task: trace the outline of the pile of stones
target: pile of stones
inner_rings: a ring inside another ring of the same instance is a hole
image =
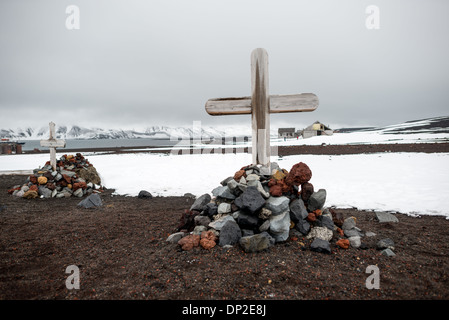
[[[326,189],[314,190],[314,186],[309,181],[313,175],[310,169],[305,163],[300,162],[294,165],[289,172],[272,162],[269,168],[253,165],[243,167],[232,176],[225,179],[209,194],[204,194],[196,199],[192,206],[182,214],[177,230],[166,239],[169,243],[176,243],[184,250],[190,250],[196,247],[211,249],[217,245],[226,248],[238,245],[246,252],[258,252],[268,249],[276,243],[290,240],[298,240],[301,236],[304,242],[308,242],[310,250],[323,253],[332,253],[331,246],[346,249],[350,247],[364,249],[369,248],[361,241],[362,237],[375,239],[376,234],[372,232],[365,232],[356,226],[356,218],[352,217],[344,218],[342,214],[324,206],[326,199]],[[388,238],[377,241],[377,249],[387,256],[394,256],[394,242]],[[393,216],[385,213],[377,215],[379,222],[390,222],[398,219]],[[307,249],[304,243],[302,249]]]
[[[54,172],[49,161],[41,168],[34,169],[33,174],[29,176],[23,185],[17,185],[7,191],[12,195],[28,199],[41,198],[55,198],[82,197],[85,195],[102,192],[101,180],[95,168],[82,154],[78,153],[75,155],[63,155],[57,162],[56,170]]]

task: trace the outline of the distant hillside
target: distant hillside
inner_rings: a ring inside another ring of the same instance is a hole
[[[221,128],[202,126],[198,128],[186,127],[151,126],[141,131],[115,129],[93,128],[87,128],[76,125],[69,126],[65,125],[60,125],[56,127],[56,137],[62,139],[120,139],[143,138],[164,139],[177,138],[200,138],[204,139],[211,138],[219,138],[227,136],[234,136],[238,137],[247,136],[251,136],[251,126]],[[449,116],[444,116],[425,119],[409,121],[399,124],[382,127],[371,127],[345,128],[335,129],[334,132],[346,133],[358,131],[377,131],[382,134],[421,133],[449,133]],[[49,134],[49,129],[47,125],[46,127],[36,128],[31,127],[14,129],[0,129],[0,138],[6,138],[18,140],[38,140],[48,138]],[[277,128],[271,127],[271,133],[272,137],[277,137]]]
[[[348,128],[342,128],[334,130],[334,132],[346,133],[360,131],[377,131],[382,134],[402,134],[425,133],[449,133],[449,116],[443,116],[441,117],[437,117],[425,119],[407,121],[403,123],[381,127],[370,127]]]

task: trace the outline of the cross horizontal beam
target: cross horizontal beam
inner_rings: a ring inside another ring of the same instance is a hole
[[[279,95],[270,95],[270,113],[306,112],[310,112],[315,110],[318,107],[319,103],[318,97],[312,93],[301,93],[303,94]],[[232,97],[230,98],[223,98],[209,99],[206,103],[205,107],[208,114],[215,116],[224,115],[251,114],[252,110],[251,97]]]

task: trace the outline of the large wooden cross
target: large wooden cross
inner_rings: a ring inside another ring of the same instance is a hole
[[[50,163],[53,169],[53,171],[56,171],[56,148],[59,147],[65,147],[66,143],[65,140],[60,139],[56,139],[55,128],[55,123],[51,122],[49,123],[50,131],[49,136],[50,134],[50,136],[48,140],[42,140],[40,141],[40,145],[44,147],[48,147],[50,151]]]
[[[206,110],[212,116],[223,115],[248,114],[252,114],[252,160],[253,164],[261,164],[265,166],[269,166],[271,153],[270,144],[270,122],[269,113],[304,112],[314,111],[318,106],[319,102],[317,96],[312,93],[307,93],[287,95],[269,95],[268,86],[268,55],[265,49],[261,48],[253,49],[251,56],[251,77],[252,97],[239,97],[211,99],[207,101],[205,106]]]

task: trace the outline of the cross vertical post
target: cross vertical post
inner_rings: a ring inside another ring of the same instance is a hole
[[[270,163],[270,157],[271,153],[270,146],[270,121],[269,117],[270,105],[268,82],[268,55],[265,49],[260,48],[253,50],[251,56],[251,76],[252,96],[251,100],[252,108],[252,160],[253,164],[261,164],[267,167]]]

